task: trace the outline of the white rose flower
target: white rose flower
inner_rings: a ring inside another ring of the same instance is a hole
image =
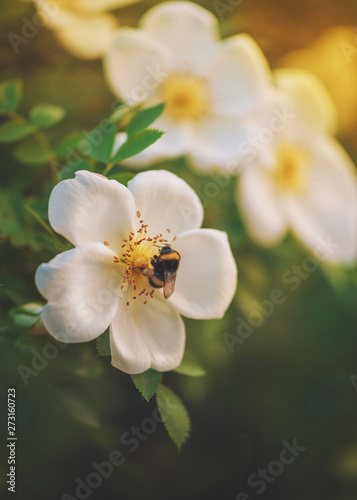
[[[253,39],[243,33],[220,41],[218,21],[210,12],[191,2],[166,2],[152,8],[141,18],[138,29],[126,28],[119,29],[113,39],[112,45],[104,59],[105,76],[114,94],[125,101],[132,103],[145,101],[149,105],[165,102],[165,110],[154,125],[168,132],[160,140],[135,158],[131,163],[142,166],[167,158],[187,155],[192,165],[203,171],[223,168],[223,164],[236,155],[237,143],[245,138],[246,131],[244,123],[246,116],[258,109],[265,100],[271,77],[267,62]],[[124,140],[119,137],[118,146]]]
[[[109,13],[110,10],[116,9],[138,1],[138,0],[34,0],[37,9],[47,27],[54,30],[59,41],[67,50],[78,58],[87,59],[95,59],[100,57],[109,48],[112,35],[118,26],[118,22],[115,16]]]
[[[237,270],[225,232],[209,229],[200,229],[203,217],[203,208],[196,194],[182,179],[166,171],[151,171],[139,174],[125,187],[116,181],[85,171],[78,171],[75,178],[60,182],[52,191],[49,203],[49,219],[53,228],[76,246],[72,249],[61,253],[48,263],[39,266],[35,278],[38,289],[48,302],[41,315],[46,328],[56,339],[66,342],[83,342],[97,338],[110,325],[110,340],[113,365],[126,373],[139,373],[151,368],[161,371],[171,370],[179,365],[183,356],[185,340],[185,327],[180,315],[198,319],[221,318],[228,306],[236,290]],[[153,269],[153,259],[160,254],[162,247],[169,245],[181,257],[174,290],[170,298],[165,299],[162,288],[156,288],[151,285],[148,269]]]
[[[302,243],[320,259],[336,264],[353,264],[357,259],[357,185],[356,168],[346,153],[333,136],[337,128],[335,108],[327,91],[313,75],[302,70],[286,70],[276,70],[275,75],[279,90],[266,114],[255,126],[255,134],[249,140],[250,148],[246,147],[246,160],[237,187],[236,198],[249,234],[257,243],[268,246],[279,243],[290,228]]]

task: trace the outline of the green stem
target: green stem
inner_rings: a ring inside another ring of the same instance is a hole
[[[62,243],[50,226],[33,210],[29,207],[30,206],[25,205],[25,208],[37,221],[48,233],[56,242],[56,243],[62,247]]]
[[[105,169],[102,173],[102,175],[106,176],[110,171],[115,164],[115,162],[112,162],[108,164]]]

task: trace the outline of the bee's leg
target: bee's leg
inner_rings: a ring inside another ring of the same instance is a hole
[[[154,270],[150,268],[141,268],[142,275],[146,277],[151,278],[154,276]]]

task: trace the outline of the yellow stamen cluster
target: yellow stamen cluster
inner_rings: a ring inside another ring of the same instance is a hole
[[[178,121],[195,121],[201,118],[208,112],[209,106],[209,98],[207,84],[203,78],[186,74],[174,74],[167,78],[162,84],[160,88],[161,99],[165,104],[165,111]]]
[[[285,145],[280,146],[277,152],[277,166],[274,172],[275,180],[279,188],[286,191],[301,192],[306,188],[308,181],[308,174],[307,155],[302,149],[294,145]]]
[[[161,233],[153,237],[148,237],[148,225],[145,225],[143,220],[139,218],[142,216],[138,210],[137,216],[140,220],[140,228],[135,232],[130,232],[127,238],[123,240],[121,247],[123,254],[114,257],[114,263],[126,267],[123,280],[121,286],[122,291],[126,286],[128,291],[127,305],[130,305],[130,297],[134,300],[140,297],[144,300],[144,305],[147,304],[147,299],[154,296],[155,289],[150,286],[147,278],[142,273],[142,269],[152,268],[151,261],[155,254],[159,253],[159,247],[168,243],[168,241]],[[109,246],[108,242],[104,241],[105,246]],[[169,228],[166,233],[170,233]]]

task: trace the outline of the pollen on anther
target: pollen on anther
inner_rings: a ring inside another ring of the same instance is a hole
[[[177,237],[176,235],[173,239],[174,242],[177,238]]]
[[[171,232],[170,229],[166,229],[166,232],[170,233]]]
[[[140,218],[141,216],[141,215],[140,211],[137,211],[137,217]]]
[[[106,241],[104,241],[104,245],[108,247],[109,245],[110,244]]]
[[[127,306],[129,306],[129,300],[127,303]]]
[[[147,304],[147,300],[145,300],[144,303],[145,306]]]

